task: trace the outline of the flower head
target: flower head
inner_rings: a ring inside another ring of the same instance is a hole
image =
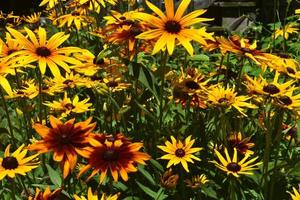
[[[97,194],[93,194],[92,190],[90,187],[88,190],[88,194],[87,198],[86,198],[82,196],[80,197],[76,195],[74,195],[75,200],[99,200],[98,199],[98,196]],[[117,194],[116,194],[112,196],[111,195],[107,196],[106,194],[102,194],[101,199],[99,199],[100,200],[117,200],[119,195]]]
[[[290,195],[292,199],[293,200],[299,200],[300,199],[300,195],[299,190],[298,190],[294,187],[292,188],[294,193],[290,192],[288,192]],[[300,184],[298,184],[299,189],[300,188]]]
[[[259,166],[263,162],[259,162],[255,163],[255,162],[258,158],[259,157],[255,157],[250,160],[246,161],[250,156],[249,154],[245,154],[245,156],[239,162],[238,159],[237,150],[235,147],[234,150],[233,158],[231,159],[228,152],[227,148],[225,148],[224,153],[225,151],[226,159],[223,157],[217,149],[214,149],[215,153],[217,156],[220,162],[214,161],[210,161],[213,163],[220,169],[228,174],[231,174],[237,177],[242,174],[246,174],[250,175],[253,174],[253,170],[257,169],[258,164]]]
[[[50,115],[50,122],[51,128],[38,123],[34,124],[33,128],[35,129],[38,134],[42,137],[42,139],[29,146],[29,150],[36,150],[40,153],[44,153],[54,151],[53,158],[54,160],[60,163],[63,170],[63,178],[67,177],[71,170],[75,168],[77,161],[77,154],[80,154],[84,153],[84,147],[88,145],[89,141],[89,136],[96,126],[96,123],[90,123],[92,118],[87,119],[86,121],[75,123],[75,119],[72,119],[64,123],[58,119]]]
[[[161,159],[164,159],[169,160],[168,165],[167,163],[167,168],[171,167],[172,165],[176,165],[180,163],[181,163],[184,169],[188,172],[189,172],[188,166],[188,162],[194,163],[192,159],[199,161],[201,160],[197,157],[192,154],[198,152],[203,149],[201,148],[196,147],[192,148],[192,147],[195,142],[195,138],[191,140],[191,136],[187,137],[184,142],[183,142],[179,140],[177,141],[172,135],[171,138],[172,144],[169,140],[165,142],[165,146],[159,145],[158,148],[167,153],[167,154],[161,157]]]
[[[148,23],[154,29],[144,32],[136,37],[138,38],[147,40],[152,39],[158,39],[153,49],[152,54],[155,54],[165,47],[166,47],[170,55],[173,53],[176,42],[176,39],[182,44],[191,56],[194,51],[192,46],[190,42],[193,40],[203,44],[206,44],[205,38],[209,38],[213,41],[212,35],[206,32],[205,28],[196,29],[188,28],[191,26],[198,23],[206,21],[211,21],[212,19],[198,17],[206,12],[206,10],[200,9],[201,10],[196,10],[184,16],[183,15],[191,1],[192,0],[182,0],[176,12],[174,12],[174,4],[173,0],[165,0],[165,4],[166,14],[165,14],[158,8],[153,4],[148,1],[146,3],[150,9],[158,15],[158,17],[149,14],[143,13],[137,16],[142,20]]]
[[[145,161],[149,160],[150,156],[148,154],[138,151],[143,147],[143,143],[136,142],[136,143],[131,142],[130,140],[121,134],[117,134],[116,136],[101,134],[94,134],[93,137],[89,141],[92,146],[85,152],[82,156],[88,159],[88,163],[86,166],[82,167],[78,175],[81,176],[85,172],[91,168],[93,169],[92,173],[88,178],[88,180],[94,176],[95,174],[100,172],[100,182],[103,182],[106,176],[109,170],[114,180],[114,181],[118,181],[119,174],[124,181],[128,181],[128,173],[137,171],[136,165],[139,163],[145,165]]]
[[[61,194],[62,189],[60,188],[56,189],[53,191],[51,191],[49,185],[45,190],[43,193],[39,188],[36,188],[36,191],[34,197],[32,196],[28,197],[28,200],[46,200],[55,199],[59,199],[60,196],[61,198],[62,192]]]
[[[0,180],[7,176],[14,179],[17,174],[24,175],[25,177],[26,173],[39,166],[39,162],[38,162],[34,159],[40,154],[35,154],[28,157],[25,157],[28,151],[27,149],[23,149],[25,145],[24,144],[19,147],[15,152],[11,153],[10,152],[10,145],[11,147],[10,143],[6,148],[4,153],[4,157],[0,159]]]

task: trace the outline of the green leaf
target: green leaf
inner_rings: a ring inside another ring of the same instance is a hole
[[[149,188],[140,183],[141,182],[136,181],[137,185],[148,195],[152,197],[154,199],[156,199],[156,194],[157,196],[156,192],[155,192]]]
[[[156,185],[156,182],[155,181],[149,172],[145,170],[144,166],[142,165],[138,165],[138,169],[141,173],[152,185]]]
[[[162,165],[157,161],[153,159],[151,159],[150,162],[153,166],[157,168],[160,172],[164,172],[164,169]]]
[[[203,61],[208,62],[209,60],[209,56],[208,56],[204,54],[199,54],[197,55],[196,55],[188,57],[189,60],[196,61]]]
[[[129,196],[123,199],[124,200],[142,200],[138,197],[134,196]]]
[[[61,187],[62,183],[62,179],[58,171],[59,170],[54,170],[50,165],[46,164],[47,169],[49,174],[50,179],[53,184],[59,187]]]
[[[119,190],[125,191],[129,188],[127,186],[120,182],[113,182],[113,186]]]
[[[163,200],[167,198],[169,196],[164,194],[164,189],[162,188],[161,187],[157,193],[157,195],[155,199],[158,200]]]

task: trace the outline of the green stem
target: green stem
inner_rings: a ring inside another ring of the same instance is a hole
[[[23,188],[23,189],[28,197],[30,196],[30,195],[26,187],[23,179],[18,177],[17,178],[18,183],[19,181],[19,185],[21,182],[21,184]]]
[[[16,187],[15,189],[16,183],[15,185],[14,179],[10,178],[9,181],[10,182],[11,194],[12,200],[16,200],[16,196],[15,198],[16,192]]]
[[[0,93],[3,105],[7,119],[8,124],[9,128],[10,136],[12,138],[10,138],[13,145],[14,147],[16,144],[16,140],[13,133],[13,128],[10,117],[6,101],[5,100],[5,99],[2,88],[0,88]]]
[[[160,94],[160,98],[159,111],[160,109],[159,122],[160,132],[164,131],[162,130],[163,124],[163,115],[164,99],[164,92],[165,76],[166,64],[168,56],[167,51],[163,54],[162,53],[161,66],[161,81]]]

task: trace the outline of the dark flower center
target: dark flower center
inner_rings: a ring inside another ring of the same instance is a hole
[[[126,20],[126,17],[122,16],[118,19],[122,20]]]
[[[116,141],[115,140],[115,138],[113,137],[109,137],[108,136],[107,141],[112,142]]]
[[[43,57],[47,57],[51,55],[51,51],[46,47],[39,47],[36,49],[36,53],[40,56]]]
[[[237,172],[241,170],[241,167],[238,163],[232,162],[230,163],[226,166],[227,170],[228,170],[232,172]]]
[[[96,56],[93,60],[93,64],[99,65],[104,64],[104,59],[103,58],[99,59],[97,59]]]
[[[280,89],[279,91],[278,87],[273,84],[269,84],[263,87],[263,91],[270,94],[275,94],[280,92]]]
[[[247,153],[245,152],[249,149],[248,148],[247,144],[246,144],[242,142],[238,142],[240,143],[236,143],[236,144],[232,146],[235,147],[239,152],[243,153]]]
[[[71,110],[75,108],[75,107],[72,103],[68,103],[64,106],[67,110]]]
[[[288,73],[293,74],[295,74],[296,73],[294,69],[290,67],[287,67],[286,69]]]
[[[242,51],[245,53],[252,53],[254,51],[248,48],[241,48],[241,52]]]
[[[3,168],[11,170],[12,169],[16,169],[19,165],[19,164],[16,158],[14,157],[5,157],[4,159],[3,157],[2,166]]]
[[[71,15],[74,16],[80,16],[80,13],[76,11],[74,11],[74,13],[73,11]]]
[[[175,154],[177,157],[181,157],[180,158],[185,156],[185,152],[181,147],[179,150],[178,148],[175,152]]]
[[[141,33],[143,32],[137,27],[133,27],[130,29],[130,33],[134,36],[136,36],[140,34]]]
[[[68,84],[75,82],[72,80],[66,80],[62,83],[68,85],[70,85]]]
[[[116,150],[112,149],[109,149],[105,151],[102,156],[103,160],[110,162],[117,161],[119,158],[119,154]]]
[[[227,103],[225,104],[229,103],[229,100],[228,99],[224,97],[225,98],[221,98],[217,101],[221,104],[224,103]]]
[[[13,49],[9,49],[11,50],[8,50],[7,54],[9,55],[17,51],[18,50]]]
[[[19,91],[18,90],[17,94],[21,95],[25,93],[23,91]]]
[[[117,87],[118,86],[118,82],[114,81],[109,81],[107,84],[107,86],[112,87]]]
[[[170,33],[175,34],[179,33],[181,29],[181,25],[176,21],[172,20],[170,20],[166,22],[165,25],[165,30]]]
[[[195,90],[200,88],[199,84],[194,81],[190,80],[185,83],[186,87],[188,87],[190,89],[195,89]]]
[[[289,105],[293,103],[291,98],[287,96],[283,96],[279,98],[279,101],[285,105]]]

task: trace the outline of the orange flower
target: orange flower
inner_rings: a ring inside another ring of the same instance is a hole
[[[91,174],[87,180],[93,177],[96,173],[100,172],[100,182],[103,182],[106,176],[108,170],[110,170],[112,176],[114,181],[118,182],[118,173],[124,181],[128,181],[128,173],[137,171],[136,165],[137,163],[145,165],[145,161],[150,160],[150,155],[138,151],[143,147],[143,143],[133,143],[127,138],[121,134],[117,134],[116,136],[101,134],[94,134],[90,141],[91,146],[82,156],[88,159],[88,163],[86,166],[82,167],[78,175],[81,176],[85,172],[91,168],[94,168]]]
[[[50,128],[41,124],[37,123],[33,127],[42,138],[42,139],[29,146],[29,150],[36,150],[40,153],[44,153],[52,151],[54,152],[53,159],[61,164],[61,168],[63,169],[63,178],[66,178],[70,172],[70,171],[74,169],[77,162],[77,154],[84,154],[84,148],[88,143],[90,134],[94,129],[97,123],[90,123],[92,119],[91,117],[85,121],[74,124],[75,119],[72,119],[64,123],[63,123],[58,119],[50,115],[50,123],[53,128]]]

